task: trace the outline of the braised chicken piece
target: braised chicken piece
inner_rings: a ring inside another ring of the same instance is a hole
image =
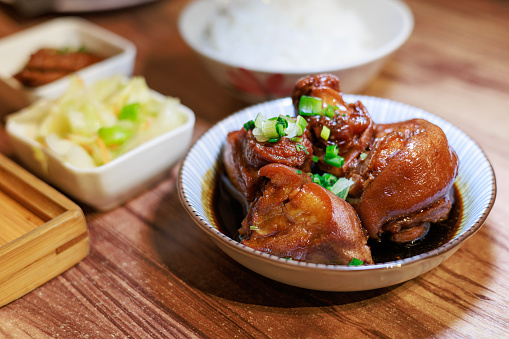
[[[261,193],[259,185],[261,181],[258,171],[261,167],[270,163],[276,163],[300,169],[306,172],[310,172],[313,154],[311,143],[305,135],[302,136],[302,140],[298,142],[293,141],[287,138],[282,138],[276,142],[258,142],[251,131],[247,131],[243,129],[229,133],[223,153],[223,161],[227,176],[234,188],[241,192],[249,202],[253,201],[256,196]]]
[[[359,198],[355,208],[370,237],[377,239],[383,232],[389,232],[394,242],[407,242],[422,238],[427,232],[431,223],[441,222],[447,218],[453,203],[453,184],[458,172],[458,158],[454,150],[449,146],[446,136],[441,128],[423,119],[414,119],[398,123],[377,125],[369,154],[359,167],[358,176],[354,179],[363,187],[360,193],[351,189],[350,194]]]
[[[239,231],[243,244],[251,248],[278,256],[307,262],[327,264],[339,264],[348,265],[353,258],[361,259],[365,264],[373,264],[370,249],[367,245],[367,237],[364,233],[355,210],[344,200],[335,195],[328,190],[312,182],[309,176],[299,170],[280,164],[269,164],[259,169],[259,175],[268,179],[262,194],[252,203],[248,214],[242,223],[242,227]]]
[[[26,87],[35,87],[47,84],[72,73],[98,62],[102,60],[99,56],[83,51],[69,51],[46,48],[42,48],[33,53],[24,68],[12,77],[16,79]]]
[[[324,108],[330,106],[336,108],[333,117],[321,115],[306,116],[310,133],[310,138],[313,144],[314,154],[323,160],[327,145],[337,145],[339,150],[338,155],[344,158],[344,164],[340,167],[330,165],[323,161],[318,162],[319,169],[337,176],[341,176],[357,167],[359,156],[368,146],[372,138],[374,124],[364,105],[359,101],[352,103],[345,103],[340,90],[339,79],[327,73],[303,78],[297,82],[292,97],[293,102],[297,115],[299,111],[299,103],[302,96],[321,98]],[[330,136],[326,140],[320,135],[325,125],[330,131]]]

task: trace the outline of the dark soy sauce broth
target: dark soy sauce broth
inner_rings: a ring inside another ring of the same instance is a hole
[[[432,224],[426,236],[419,240],[409,243],[397,243],[391,242],[387,235],[382,237],[381,241],[377,241],[373,239],[368,239],[368,245],[371,249],[373,259],[375,263],[381,263],[403,259],[427,252],[437,248],[451,240],[458,230],[461,220],[463,208],[462,200],[456,185],[453,185],[455,201],[449,215],[448,219],[439,223]]]
[[[447,220],[440,223],[432,224],[427,235],[421,239],[411,243],[400,244],[392,242],[384,235],[380,241],[372,239],[368,239],[368,245],[371,249],[372,257],[375,263],[381,263],[404,259],[410,257],[424,253],[437,248],[452,239],[456,233],[459,227],[463,208],[462,200],[456,185],[454,185],[454,192],[455,202]],[[245,209],[240,202],[233,197],[225,186],[224,180],[226,180],[222,171],[219,172],[216,181],[212,201],[213,209],[213,216],[219,228],[219,231],[231,238],[239,241],[238,229],[241,227],[241,223],[246,214]]]

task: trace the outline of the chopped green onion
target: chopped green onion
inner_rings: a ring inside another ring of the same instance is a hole
[[[348,195],[349,189],[354,183],[352,180],[342,177],[337,180],[331,188],[331,192],[332,192],[340,197],[345,200]]]
[[[279,134],[277,130],[276,125],[277,121],[275,120],[267,120],[262,123],[262,131],[263,133],[268,139],[279,138]]]
[[[296,146],[296,150],[299,151],[303,151],[307,154],[309,154],[309,152],[304,145],[303,145],[299,143],[297,143]]]
[[[343,177],[338,179],[337,177],[330,173],[327,172],[321,175],[316,173],[311,176],[312,181],[317,184],[329,190],[336,195],[345,200],[348,195],[349,188],[355,183],[351,180]]]
[[[250,228],[250,230],[254,230],[258,231],[259,229],[258,225],[251,225]]]
[[[361,153],[360,155],[360,159],[363,160],[365,160],[367,156],[367,153]]]
[[[296,172],[298,174],[302,174],[302,171],[297,169]]]
[[[348,266],[360,266],[364,264],[363,261],[354,257],[351,261]]]
[[[281,124],[277,123],[276,125],[276,129],[279,136],[284,136],[286,135],[285,131],[285,127]]]
[[[321,178],[326,185],[326,186],[330,186],[334,185],[337,180],[338,180],[337,177],[332,174],[326,172],[326,173],[323,174]]]
[[[324,158],[324,162],[332,166],[340,168],[341,167],[344,165],[344,158],[340,156],[336,156],[332,157],[326,157]]]
[[[140,104],[138,103],[130,103],[132,104],[125,105],[121,110],[121,111],[118,116],[119,120],[127,120],[136,121],[138,120],[138,116],[140,109]]]
[[[338,152],[338,148],[337,145],[333,144],[335,145],[328,145],[326,148],[326,150],[325,157],[333,157],[337,156]]]
[[[321,98],[306,96],[301,96],[299,103],[299,115],[310,116],[321,115],[325,116],[329,118],[333,118],[337,110],[339,110],[339,107],[328,104],[326,108],[323,107],[323,102]]]
[[[323,186],[322,183],[321,176],[318,174],[313,174],[312,181],[313,179],[313,182],[319,185]]]
[[[282,125],[284,129],[288,127],[288,120],[286,119],[282,116],[278,116],[277,119],[277,123],[278,125]]]
[[[337,177],[332,174],[328,173],[325,173],[321,175],[316,173],[311,176],[313,182],[329,190],[330,190],[333,184],[338,180]]]
[[[69,46],[65,46],[59,49],[58,50],[57,52],[60,54],[66,54],[70,53],[71,50]]]
[[[325,139],[323,140],[328,140],[330,135],[330,129],[326,126],[322,126],[322,129],[320,134],[321,138]]]
[[[77,53],[85,53],[87,52],[87,48],[85,46],[81,45],[80,47],[76,49],[72,49],[71,47],[67,46],[61,48],[57,50],[57,53],[62,54],[66,54],[74,52]]]
[[[267,120],[263,114],[259,112],[254,122],[256,127],[261,129],[262,127],[263,122]]]
[[[302,131],[301,134],[302,134],[304,130],[305,130],[307,126],[307,122],[303,117],[299,115],[296,119],[296,124],[301,127]]]
[[[313,156],[312,160],[314,161],[312,162],[318,162],[319,161],[319,157],[317,156]]]
[[[290,139],[302,135],[300,127],[294,121],[290,123],[289,122],[288,128],[287,126],[284,130],[285,135]]]
[[[308,116],[319,115],[323,108],[322,105],[322,100],[323,99],[314,97],[306,96],[301,96],[299,103],[299,114]]]
[[[262,113],[259,113],[254,121],[250,120],[243,125],[246,130],[252,130],[255,137],[258,142],[263,142],[268,141],[271,139],[281,139],[282,137],[286,137],[295,142],[301,142],[303,138],[295,138],[302,136],[307,123],[303,117],[299,116],[295,119],[281,115],[268,119],[265,118]]]
[[[281,138],[277,137],[275,138],[270,138],[268,141],[272,143],[278,142],[280,139]]]
[[[264,142],[269,140],[263,133],[262,129],[257,127],[255,127],[252,131],[252,132],[254,136],[258,142]]]
[[[247,131],[254,129],[256,127],[254,121],[252,120],[250,120],[244,124],[244,129]]]
[[[338,167],[342,167],[344,163],[344,158],[340,156],[338,156],[338,150],[337,145],[328,145],[326,148],[326,152],[323,161],[328,164],[332,166]]]
[[[335,110],[339,108],[335,106],[328,105],[328,107],[324,109],[322,113],[326,116],[330,118],[334,118],[333,117],[335,113]]]
[[[130,138],[132,134],[132,130],[122,126],[112,126],[110,127],[103,127],[98,130],[98,135],[103,141],[106,146],[117,145],[123,144],[124,142]]]

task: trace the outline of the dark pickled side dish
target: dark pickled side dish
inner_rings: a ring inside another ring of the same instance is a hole
[[[24,68],[13,76],[17,80],[25,87],[38,87],[52,82],[77,71],[103,60],[101,57],[89,52],[82,48],[77,50],[42,48],[32,54]]]
[[[243,204],[244,215],[237,231],[241,243],[249,247],[281,257],[315,263],[334,264],[369,264],[387,260],[370,251],[381,246],[402,249],[415,246],[426,238],[433,238],[439,228],[454,229],[452,208],[456,201],[453,185],[458,172],[459,160],[441,128],[423,119],[414,119],[388,124],[375,124],[362,102],[347,103],[343,100],[338,78],[327,74],[304,77],[297,82],[292,97],[295,110],[295,117],[281,116],[267,119],[261,114],[238,130],[228,134],[222,157],[228,191]]]

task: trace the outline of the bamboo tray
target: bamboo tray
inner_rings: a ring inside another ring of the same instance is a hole
[[[89,237],[85,217],[80,207],[59,192],[40,180],[0,153],[0,307],[24,295],[67,270],[87,256],[89,252]]]

